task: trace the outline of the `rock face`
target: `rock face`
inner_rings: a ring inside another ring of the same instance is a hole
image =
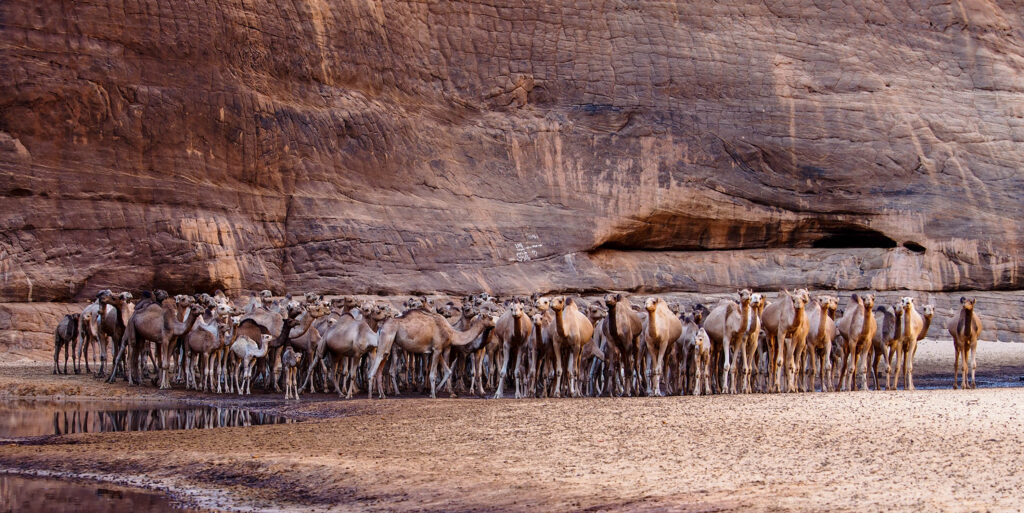
[[[126,1],[6,0],[0,11],[0,302],[82,300],[99,289],[161,287],[174,291],[263,289],[366,293],[426,291],[514,293],[558,289],[716,292],[744,286],[936,291],[1021,289],[1024,282],[1024,173],[1024,10],[1019,2],[765,2],[520,2]]]

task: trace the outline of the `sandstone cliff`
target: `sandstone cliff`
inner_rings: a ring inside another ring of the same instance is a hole
[[[320,290],[326,292],[488,291],[502,293],[569,288],[712,292],[744,286],[936,291],[1021,289],[1024,282],[1024,247],[1021,243],[1024,179],[1024,5],[1014,1],[912,2],[696,2],[406,2],[81,0],[70,1],[7,0],[0,10],[0,302],[81,300],[101,288]]]

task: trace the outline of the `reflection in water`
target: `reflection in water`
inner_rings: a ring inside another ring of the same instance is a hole
[[[31,477],[6,474],[0,474],[0,512],[47,513],[72,513],[87,512],[108,513],[123,512],[146,513],[180,513],[197,511],[177,507],[167,496],[156,492],[94,482]]]
[[[137,404],[128,405],[113,403],[68,401],[64,402],[4,401],[0,403],[0,439],[22,438],[35,436],[106,432],[202,429],[290,423],[296,421],[276,415],[235,408],[224,408],[205,406],[141,406]]]

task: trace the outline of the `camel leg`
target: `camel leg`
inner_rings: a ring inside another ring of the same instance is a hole
[[[502,348],[500,369],[498,375],[497,387],[494,398],[501,398],[503,394],[503,390],[510,356],[510,345],[507,341],[502,344]]]
[[[555,386],[551,393],[551,397],[560,397],[562,373],[562,368],[561,347],[559,343],[552,341],[553,345],[555,361]]]
[[[960,348],[955,345],[954,348],[955,352],[954,371],[954,381],[953,386],[954,390],[958,388],[958,376],[960,369]]]
[[[522,382],[522,377],[521,367],[524,354],[522,346],[516,352],[515,370],[514,375],[516,391],[515,398],[519,399],[524,397],[524,390],[525,386]]]
[[[973,389],[977,388],[976,381],[976,340],[970,349],[970,372],[971,370],[970,387]]]

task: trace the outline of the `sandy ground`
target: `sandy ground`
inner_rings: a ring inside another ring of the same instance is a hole
[[[643,511],[837,511],[1017,511],[1024,506],[1024,468],[1020,457],[1024,434],[1024,388],[695,397],[556,400],[401,399],[340,401],[308,396],[300,404],[283,405],[278,396],[259,396],[244,400],[105,384],[86,376],[53,377],[41,366],[0,366],[0,395],[64,395],[161,399],[178,397],[210,403],[244,402],[309,420],[295,424],[193,431],[68,435],[31,445],[0,445],[0,468],[84,475],[166,489],[210,506],[262,510],[326,511],[381,510],[415,511],[540,510]],[[986,343],[979,350],[979,381],[1010,383],[1024,374],[1024,344]],[[926,342],[918,353],[917,368],[921,379],[953,382],[950,341]]]

